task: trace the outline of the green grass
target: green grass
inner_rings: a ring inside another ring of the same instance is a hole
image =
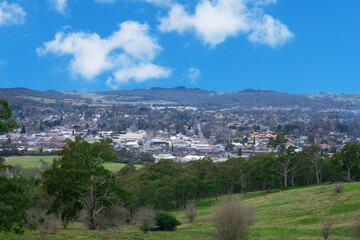
[[[7,157],[8,164],[13,165],[11,166],[20,165],[24,168],[40,168],[42,164],[40,160],[41,159],[42,159],[46,162],[50,163],[51,164],[54,158],[57,158],[57,156],[23,156],[19,157]]]
[[[6,158],[9,164],[13,166],[17,165],[21,165],[24,168],[41,168],[42,163],[41,163],[40,159],[42,159],[46,162],[50,163],[51,164],[54,158],[57,158],[57,156],[22,156],[20,157],[10,157]],[[116,163],[108,162],[104,164],[105,168],[111,171],[118,171],[126,165],[127,164],[120,163]],[[135,165],[137,169],[141,168],[143,166],[141,165]]]
[[[322,239],[320,231],[322,226],[321,222],[324,220],[332,220],[334,223],[329,239],[352,239],[349,230],[353,223],[355,217],[360,216],[360,183],[344,184],[344,192],[340,194],[334,194],[334,185],[317,185],[309,187],[305,187],[286,190],[275,190],[269,194],[265,191],[261,191],[249,193],[245,196],[242,194],[237,194],[230,197],[226,196],[222,196],[211,204],[208,203],[203,206],[198,207],[198,217],[194,223],[188,223],[185,216],[184,212],[180,211],[171,212],[183,223],[178,228],[176,232],[151,232],[144,234],[135,227],[126,225],[120,228],[106,231],[93,231],[85,229],[80,223],[75,223],[70,225],[69,229],[65,230],[60,227],[57,233],[48,233],[47,239],[147,239],[151,240],[162,239],[179,239],[183,240],[188,239],[211,239],[214,230],[211,223],[211,216],[215,209],[222,203],[231,200],[239,200],[255,209],[255,223],[251,228],[249,239]],[[27,231],[24,236],[19,237],[14,235],[8,235],[0,234],[0,239],[39,239],[39,233],[34,231]]]

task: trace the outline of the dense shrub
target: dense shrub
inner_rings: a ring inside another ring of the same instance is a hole
[[[249,227],[254,223],[254,213],[253,209],[246,206],[239,202],[232,201],[228,203],[221,206],[213,215],[213,223],[215,227],[215,231],[214,235],[215,239],[222,240],[240,240],[245,239],[249,231]]]
[[[175,217],[170,214],[164,213],[159,213],[161,212],[157,213],[155,218],[157,227],[152,230],[159,231],[172,231],[176,230],[176,227],[181,224]]]

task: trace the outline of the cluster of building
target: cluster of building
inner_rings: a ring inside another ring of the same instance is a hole
[[[161,131],[154,132],[142,130],[132,131],[129,128],[125,133],[118,134],[112,131],[100,131],[93,133],[84,130],[78,132],[63,126],[57,126],[45,132],[30,134],[21,134],[20,130],[4,135],[0,135],[0,143],[8,141],[20,151],[27,152],[55,152],[61,149],[65,145],[64,140],[69,139],[74,140],[76,135],[80,135],[87,141],[91,143],[102,139],[111,138],[115,149],[120,149],[125,148],[129,150],[148,152],[152,153],[156,161],[160,159],[171,159],[182,162],[196,161],[206,156],[209,156],[217,161],[221,161],[226,160],[229,156],[234,157],[240,156],[247,157],[254,154],[263,153],[267,153],[275,151],[269,144],[272,139],[276,139],[277,134],[271,131],[262,126],[256,131],[249,132],[241,137],[233,138],[230,149],[222,144],[212,143],[204,138],[200,132],[199,136],[192,133],[188,136],[181,134],[172,135],[167,132]],[[285,137],[287,138],[287,146],[293,146],[299,151],[305,146],[308,140],[308,136],[294,136],[290,135]],[[320,148],[331,154],[331,146],[325,143],[319,144]],[[235,121],[227,124],[229,128],[233,127],[237,128],[243,125]],[[336,132],[331,132],[331,136],[339,137]],[[350,138],[341,138],[345,144]]]

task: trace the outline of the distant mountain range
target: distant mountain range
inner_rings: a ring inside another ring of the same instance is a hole
[[[360,94],[331,94],[322,92],[315,94],[294,94],[265,90],[261,90],[247,89],[242,91],[220,92],[205,90],[197,88],[190,88],[182,87],[168,88],[155,87],[148,89],[121,90],[103,91],[82,93],[74,91],[70,92],[63,92],[52,90],[44,91],[40,91],[23,88],[0,88],[0,98],[4,98],[13,104],[48,104],[65,103],[77,105],[88,104],[101,106],[105,105],[124,104],[146,104],[169,105],[205,106],[224,107],[267,107],[271,106],[276,107],[287,107],[292,106],[318,108],[332,107],[356,108],[360,107]]]

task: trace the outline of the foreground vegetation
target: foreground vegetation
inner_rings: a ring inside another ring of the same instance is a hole
[[[355,180],[360,169],[360,145],[348,144],[330,159],[320,151],[316,144],[306,145],[301,152],[286,146],[286,133],[279,132],[278,137],[269,142],[278,152],[257,155],[249,158],[230,158],[224,162],[216,163],[210,158],[205,158],[186,165],[167,160],[146,164],[144,168],[137,169],[131,161],[119,171],[111,172],[103,165],[117,157],[109,138],[91,144],[77,135],[74,141],[66,138],[65,145],[51,165],[43,159],[40,160],[42,172],[28,171],[24,175],[24,169],[6,164],[5,159],[0,158],[0,238],[5,239],[34,239],[38,238],[65,239],[73,238],[98,239],[199,239],[213,238],[223,240],[243,240],[249,233],[249,227],[252,226],[250,237],[256,239],[314,239],[322,237],[326,240],[328,237],[342,239],[350,238],[351,231],[357,221],[357,234],[360,234],[360,187],[359,183],[354,183],[335,185],[319,185],[323,181]],[[9,132],[17,125],[11,121],[1,122],[0,131]],[[11,110],[4,105],[0,117],[6,120],[11,117]],[[318,186],[308,187],[314,180]],[[174,216],[163,211],[172,212]],[[272,190],[281,188],[285,190]]]
[[[351,237],[351,228],[356,217],[360,215],[360,183],[348,183],[344,185],[344,192],[339,194],[334,192],[334,185],[318,185],[307,187],[284,190],[273,190],[270,194],[265,191],[261,191],[249,193],[245,196],[242,194],[233,194],[230,199],[238,199],[255,209],[255,223],[251,228],[249,236],[252,239],[323,239],[321,236],[322,220],[333,220],[334,224],[329,239],[356,239]],[[46,232],[45,239],[211,239],[214,230],[211,220],[212,214],[220,204],[229,200],[229,196],[224,196],[211,203],[207,202],[202,206],[198,206],[198,215],[196,219],[193,223],[189,224],[184,211],[172,211],[173,215],[180,220],[181,224],[175,232],[149,232],[146,234],[142,233],[137,227],[130,225],[125,225],[121,227],[105,231],[100,230],[96,231],[87,230],[81,223],[74,223],[69,225],[68,229],[64,230],[59,221],[56,233],[51,228]],[[23,236],[19,236],[11,234],[1,234],[0,239],[38,239],[40,236],[40,231],[26,231]]]

